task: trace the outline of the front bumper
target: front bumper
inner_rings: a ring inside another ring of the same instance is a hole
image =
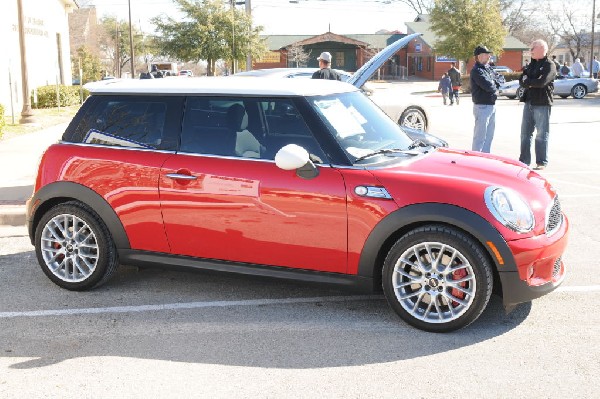
[[[503,301],[505,306],[509,307],[520,303],[527,302],[544,295],[556,289],[564,280],[566,273],[566,268],[561,258],[567,246],[569,225],[567,217],[563,215],[563,222],[559,230],[550,236],[546,235],[508,242],[508,246],[513,254],[517,271],[505,271],[499,270],[500,279],[502,284]]]

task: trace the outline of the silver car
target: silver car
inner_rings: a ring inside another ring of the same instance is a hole
[[[560,76],[554,82],[554,95],[564,98],[571,96],[577,99],[582,99],[589,93],[593,93],[598,91],[598,80],[591,78],[584,78],[564,77]],[[518,79],[504,84],[499,88],[499,95],[508,97],[509,99],[521,98],[524,92],[524,88],[520,87]]]

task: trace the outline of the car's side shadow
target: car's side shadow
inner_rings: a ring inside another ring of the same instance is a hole
[[[55,286],[43,275],[31,252],[0,256],[0,355],[17,359],[10,368],[21,369],[43,367],[74,358],[93,356],[113,356],[195,363],[274,368],[308,368],[339,367],[388,362],[416,358],[458,349],[499,336],[519,326],[531,311],[531,303],[521,305],[509,314],[505,314],[500,298],[493,296],[483,315],[469,327],[450,334],[427,333],[408,326],[395,315],[383,298],[376,296],[366,300],[302,301],[290,304],[240,305],[243,300],[264,299],[334,297],[354,294],[328,286],[306,285],[293,282],[208,272],[179,272],[150,269],[121,268],[110,282],[98,289],[86,292],[71,292]],[[10,312],[56,309],[102,308],[196,302],[221,300],[226,306],[124,312],[102,312],[95,314],[64,314],[57,316],[27,316],[5,317]],[[19,282],[18,300],[6,297],[2,286],[8,281]],[[238,304],[226,307],[227,301],[233,301]]]

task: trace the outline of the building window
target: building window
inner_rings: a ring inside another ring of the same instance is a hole
[[[418,71],[422,71],[423,69],[422,57],[415,57],[416,70]]]
[[[345,63],[345,56],[344,52],[340,52],[335,52],[334,55],[334,65],[331,66],[338,67],[344,67]]]

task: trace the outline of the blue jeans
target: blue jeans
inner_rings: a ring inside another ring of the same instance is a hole
[[[547,105],[532,105],[528,102],[524,104],[521,131],[521,147],[519,160],[528,166],[531,162],[531,145],[534,129],[537,130],[535,141],[535,147],[536,165],[548,165],[548,158],[549,120],[551,112],[551,106]]]
[[[496,112],[495,105],[477,104],[473,104],[473,113],[475,118],[474,133],[472,145],[472,150],[489,153],[491,149],[491,145],[495,129],[495,118]]]
[[[449,93],[449,95],[450,103],[453,104],[455,99],[457,104],[459,103],[459,89],[453,90],[451,89]]]

